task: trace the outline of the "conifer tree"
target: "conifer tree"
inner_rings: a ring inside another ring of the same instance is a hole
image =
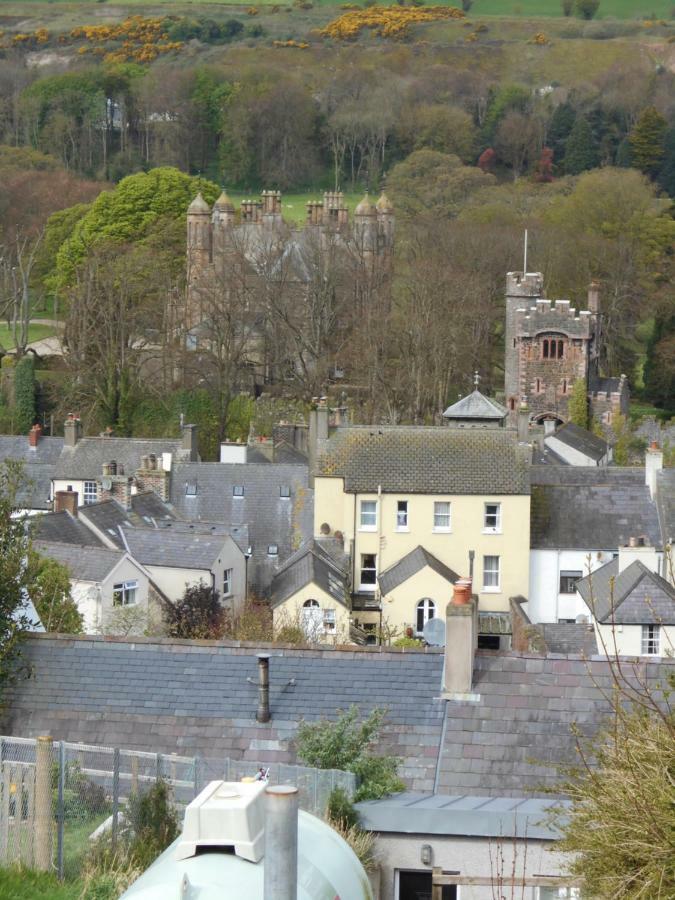
[[[590,126],[586,118],[578,115],[576,120],[567,140],[563,165],[566,174],[576,175],[597,166],[598,162],[597,146]]]
[[[665,155],[665,140],[667,129],[667,121],[657,110],[652,106],[644,110],[629,137],[633,165],[640,170],[651,177],[656,176],[660,169]]]
[[[587,392],[585,380],[580,378],[575,381],[571,391],[568,406],[569,421],[583,428],[587,429],[589,424],[589,414]]]
[[[670,128],[666,133],[664,139],[664,155],[663,162],[658,177],[658,181],[663,190],[667,192],[671,197],[675,198],[675,128]]]

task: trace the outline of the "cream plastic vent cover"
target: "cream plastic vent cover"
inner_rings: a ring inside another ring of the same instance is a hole
[[[198,847],[233,847],[235,855],[256,863],[262,859],[264,852],[264,791],[266,786],[264,782],[248,783],[213,781],[186,807],[183,832],[175,852],[177,860],[184,859],[195,855]]]

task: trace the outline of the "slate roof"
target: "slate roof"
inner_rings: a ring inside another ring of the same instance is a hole
[[[540,796],[557,782],[556,764],[575,760],[574,723],[582,735],[592,735],[610,711],[602,691],[611,695],[612,677],[605,659],[478,651],[475,662],[474,699],[445,701],[439,698],[444,654],[436,650],[404,652],[378,648],[324,649],[159,640],[44,635],[27,637],[24,653],[34,675],[8,691],[9,733],[28,737],[48,733],[59,739],[166,753],[196,754],[207,759],[225,757],[273,762],[295,762],[294,736],[300,719],[336,718],[337,710],[356,704],[364,716],[377,706],[389,708],[380,747],[402,758],[401,772],[409,790],[442,794],[514,797]],[[271,723],[257,724],[257,652],[270,652],[270,689]],[[637,665],[648,681],[664,683],[666,671],[675,671],[675,659],[641,660]]]
[[[663,544],[675,544],[675,468],[666,468],[657,474],[657,493],[656,497]]]
[[[280,604],[309,584],[316,584],[343,606],[348,606],[349,601],[345,568],[340,566],[314,541],[310,541],[293,554],[280,568],[273,577],[271,595],[273,608]]]
[[[415,549],[411,551],[377,577],[382,595],[386,595],[427,566],[447,580],[450,584],[454,584],[460,576],[444,564],[422,546],[418,545]]]
[[[675,624],[675,588],[659,575],[650,571],[641,561],[635,561],[620,572],[618,557],[577,582],[577,589],[599,623],[625,625],[660,624],[670,625]]]
[[[589,391],[594,392],[618,392],[621,384],[621,377],[605,377],[591,373],[589,380]]]
[[[73,544],[42,541],[34,541],[34,547],[38,552],[59,562],[68,568],[73,579],[79,581],[102,582],[112,570],[125,556],[124,552],[101,547],[83,546]]]
[[[303,465],[258,464],[186,463],[178,466],[172,476],[170,500],[179,517],[186,521],[224,522],[233,525],[248,525],[252,557],[249,566],[249,581],[252,591],[264,595],[268,594],[273,576],[279,564],[284,562],[298,546],[313,536],[313,492],[308,485],[308,467]],[[234,486],[244,488],[244,496],[233,496]],[[269,545],[276,545],[279,554],[271,556],[268,552]],[[281,488],[289,488],[290,497],[281,496]],[[192,495],[185,494],[189,484],[196,493]]]
[[[551,437],[555,438],[570,448],[574,449],[592,459],[599,461],[608,454],[608,445],[606,441],[587,430],[570,422],[558,428],[545,442]]]
[[[17,493],[17,501],[20,508],[51,511],[51,483],[54,476],[55,467],[64,443],[64,437],[40,437],[36,448],[30,446],[27,436],[18,436],[0,435],[0,460],[15,460],[23,462],[24,483]]]
[[[657,509],[644,482],[644,470],[638,477],[630,470],[622,475],[623,469],[604,467],[568,467],[538,466],[532,468],[531,533],[531,549],[597,549],[616,550],[619,546],[627,544],[630,537],[644,536],[652,546],[661,546],[659,523]],[[546,477],[550,471],[553,476],[550,480]]]
[[[554,812],[572,805],[565,801],[511,798],[457,795],[425,794],[404,792],[378,800],[356,803],[362,828],[380,833],[455,835],[465,837],[491,837],[501,839],[517,837],[533,840],[552,840],[560,837],[560,830],[554,826]]]
[[[131,509],[134,514],[145,521],[151,519],[159,524],[163,522],[174,520],[176,517],[174,512],[169,505],[164,502],[154,491],[150,490],[131,495]]]
[[[162,452],[172,453],[172,469],[183,453],[180,439],[160,439],[156,440],[107,437],[84,437],[79,439],[74,447],[69,447],[64,444],[62,452],[56,464],[55,479],[95,479],[101,476],[102,465],[113,460],[117,463],[119,475],[122,466],[126,475],[133,475],[140,468],[141,456],[153,454],[161,459]]]
[[[470,394],[448,407],[443,414],[444,419],[480,419],[496,421],[501,421],[508,415],[505,407],[484,395],[477,389]]]
[[[69,511],[55,512],[34,517],[33,523],[35,530],[35,538],[44,541],[74,544],[80,546],[86,546],[103,547],[102,541],[84,524],[77,518],[73,517]]]
[[[597,652],[597,646],[593,627],[585,623],[543,623],[535,626],[542,635],[548,651],[552,653],[575,654],[582,654],[589,657]]]
[[[117,500],[110,499],[82,507],[79,514],[84,521],[88,521],[109,539],[122,546],[121,538],[118,530],[121,525],[132,525],[132,513],[126,510]],[[94,533],[85,525],[90,534]]]
[[[346,492],[376,492],[379,486],[386,492],[463,494],[528,494],[529,490],[527,450],[518,446],[516,432],[499,429],[456,429],[443,427],[389,426],[351,426],[337,429],[326,443],[319,461],[319,475],[343,476]]]
[[[145,566],[162,566],[176,568],[199,569],[212,569],[229,538],[221,535],[183,532],[164,529],[159,530],[142,528],[123,528],[122,533],[126,548],[132,557]]]

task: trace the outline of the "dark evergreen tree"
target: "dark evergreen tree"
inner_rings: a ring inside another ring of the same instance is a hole
[[[598,156],[597,145],[587,119],[579,114],[576,119],[571,132],[567,140],[563,166],[565,173],[575,175],[598,166]]]
[[[666,133],[664,139],[664,156],[661,168],[657,179],[659,184],[671,197],[675,198],[675,128],[670,128]]]
[[[671,412],[675,410],[675,312],[669,315],[657,316],[651,338],[648,343],[643,375],[645,397],[656,406],[661,407]]]
[[[565,153],[565,148],[566,142],[574,125],[576,114],[574,109],[569,102],[565,102],[556,107],[550,120],[547,132],[547,145],[551,148],[555,160],[563,160]]]
[[[651,177],[655,177],[661,169],[665,153],[665,138],[668,126],[664,117],[652,106],[644,110],[629,137],[633,165],[644,173]]]

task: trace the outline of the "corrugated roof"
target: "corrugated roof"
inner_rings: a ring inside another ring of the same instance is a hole
[[[507,416],[507,410],[497,402],[484,396],[481,392],[476,389],[470,394],[448,407],[443,414],[443,418],[450,419],[469,419],[502,420]]]
[[[635,561],[620,572],[618,557],[589,575],[577,582],[577,589],[598,622],[607,624],[628,625],[656,624],[675,625],[675,588],[657,574],[651,571],[640,561]]]
[[[456,429],[443,427],[389,426],[351,426],[338,429],[325,444],[319,463],[319,475],[344,477],[347,492],[376,492],[379,486],[386,492],[464,494],[529,494],[528,450],[518,445],[516,433],[502,429]]]
[[[101,547],[81,546],[72,544],[42,541],[34,541],[34,547],[41,554],[56,560],[68,568],[73,579],[80,581],[99,582],[103,581],[112,570],[125,556],[124,552]]]
[[[382,594],[386,595],[427,566],[447,580],[449,584],[454,584],[460,576],[439,560],[422,546],[418,546],[378,576],[378,580]]]

